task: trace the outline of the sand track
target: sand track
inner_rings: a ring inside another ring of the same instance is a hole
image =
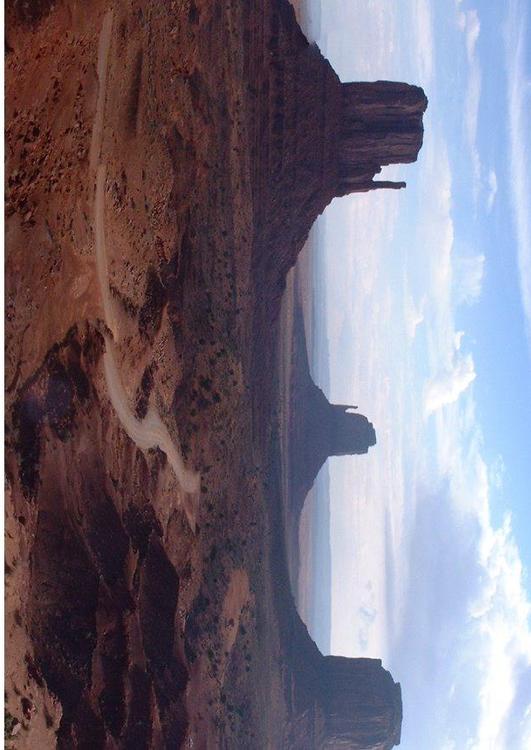
[[[108,268],[105,235],[105,188],[106,166],[100,160],[103,133],[108,55],[112,28],[113,14],[110,10],[106,15],[103,23],[98,50],[98,65],[99,87],[90,158],[91,174],[95,174],[94,219],[96,263],[105,321],[112,335],[105,335],[106,349],[104,356],[104,371],[109,398],[121,424],[128,435],[141,450],[146,451],[157,447],[165,453],[179,484],[184,492],[196,496],[199,490],[200,477],[198,473],[186,468],[179,448],[155,408],[150,404],[146,417],[142,420],[136,418],[128,403],[128,398],[120,377],[115,354],[115,342],[118,341],[119,332],[108,280]],[[186,512],[192,529],[195,525],[195,513]]]
[[[99,40],[97,72],[98,78],[98,93],[95,117],[93,128],[90,152],[90,169],[92,175],[98,166],[101,151],[104,117],[108,61],[108,56],[110,45],[113,20],[113,11],[109,10],[105,15]]]

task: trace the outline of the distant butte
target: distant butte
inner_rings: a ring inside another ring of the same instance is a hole
[[[265,46],[271,58],[258,97],[261,116],[257,118],[259,151],[256,165],[255,206],[256,233],[254,263],[257,300],[263,302],[261,329],[276,318],[287,271],[294,264],[314,221],[334,197],[383,188],[402,188],[406,184],[374,180],[384,165],[415,162],[423,141],[423,117],[428,101],[421,88],[403,83],[380,81],[373,83],[342,83],[315,44],[309,44],[297,25],[292,8],[287,2],[279,2],[273,15]],[[292,674],[293,712],[284,747],[302,750],[309,747],[387,750],[400,743],[402,715],[401,690],[378,660],[323,657],[315,647],[297,613],[293,600],[284,585],[278,587],[279,615],[283,623],[280,634],[284,644],[286,665]],[[364,454],[376,441],[374,428],[364,415],[348,413],[348,407],[330,404],[311,379],[306,361],[295,369],[289,449],[288,539],[297,547],[298,524],[305,497],[322,465],[330,455]],[[263,347],[256,357],[258,381],[263,367]]]
[[[266,281],[281,284],[288,270],[294,264],[313,223],[334,197],[383,188],[403,188],[405,183],[374,180],[384,165],[415,162],[423,141],[423,116],[428,100],[421,88],[404,83],[381,81],[370,83],[341,83],[336,73],[315,44],[309,44],[296,22],[291,4],[282,0],[275,5],[264,46],[270,58],[256,90],[256,139],[258,150],[254,166],[255,182],[253,190],[256,232],[255,266],[266,273]]]
[[[290,419],[287,427],[289,435],[287,451],[289,520],[288,538],[291,549],[296,551],[298,544],[298,527],[305,500],[320,470],[330,456],[361,455],[368,453],[369,449],[376,444],[376,434],[373,424],[363,415],[355,411],[353,406],[331,404],[322,391],[314,382],[310,374],[302,308],[296,301],[294,309],[292,356],[290,391]]]
[[[294,606],[293,597],[286,586],[279,586],[277,592],[278,607],[286,665],[294,694],[292,719],[287,730],[286,748],[314,747],[320,750],[335,748],[387,750],[400,742],[402,715],[401,689],[377,659],[350,659],[333,656],[323,656],[312,641]],[[331,404],[312,380],[308,362],[302,308],[296,300],[294,311],[291,378],[286,470],[287,474],[287,508],[285,512],[286,538],[286,563],[290,569],[292,588],[296,584],[299,562],[299,523],[305,500],[321,467],[329,456],[364,454],[376,443],[375,429],[365,416],[353,412],[349,406]],[[285,580],[285,573],[278,562],[279,579]],[[280,549],[277,557],[284,559]],[[309,737],[313,744],[307,745]]]

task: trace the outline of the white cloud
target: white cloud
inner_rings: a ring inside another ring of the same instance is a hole
[[[421,85],[428,86],[433,77],[433,57],[435,47],[433,37],[433,25],[430,4],[424,0],[414,0],[412,7],[412,20],[416,27],[415,42],[414,46],[417,54],[420,82]]]
[[[524,3],[514,0],[510,3],[506,39],[506,50],[508,85],[508,102],[510,126],[510,168],[513,204],[516,223],[517,243],[517,253],[520,277],[521,298],[526,319],[530,346],[531,346],[531,187],[529,174],[531,167],[531,139],[529,133],[529,124],[531,120],[531,91],[530,78],[526,68],[526,61],[528,53],[526,46],[528,19]]]
[[[431,0],[408,0],[402,3],[392,3],[387,0],[337,0],[321,0],[321,11],[322,21],[316,41],[342,80],[410,80],[430,90],[434,72],[434,53],[435,49]],[[311,0],[310,7],[318,4],[318,0]],[[405,45],[401,36],[407,34]]]
[[[416,228],[417,235],[415,244],[419,249],[419,254],[415,259],[416,265],[421,268],[429,281],[429,298],[425,307],[437,307],[446,311],[452,276],[452,254],[455,236],[454,225],[451,214],[452,202],[452,175],[448,155],[446,141],[434,133],[431,138],[424,146],[423,163],[420,176],[421,189],[424,197],[423,210]]]
[[[508,515],[499,530],[493,528],[488,517],[484,519],[479,551],[481,564],[485,574],[485,581],[478,601],[472,605],[471,612],[482,647],[483,664],[481,688],[479,694],[480,717],[477,737],[471,748],[478,750],[486,748],[528,748],[531,740],[531,718],[526,711],[523,716],[513,715],[513,705],[523,702],[519,692],[519,672],[531,669],[531,634],[529,628],[531,607],[527,597],[521,560],[512,532],[510,519]],[[520,724],[517,732],[521,742],[516,746],[507,740],[514,727],[508,727],[509,719]]]
[[[470,64],[473,62],[476,56],[476,47],[480,33],[480,22],[478,13],[476,9],[466,11],[465,36],[467,57]]]
[[[478,118],[482,81],[481,69],[477,52],[477,45],[480,33],[480,22],[477,10],[473,9],[459,13],[459,26],[462,30],[465,37],[466,54],[468,65],[468,77],[465,98],[464,123],[465,133],[471,156],[473,171],[474,198],[477,199],[481,184],[481,165],[477,142]]]
[[[486,191],[486,205],[488,213],[492,210],[498,190],[497,173],[492,169],[485,175],[478,147],[478,127],[479,111],[482,89],[482,74],[478,51],[478,42],[480,37],[481,25],[478,11],[474,9],[462,11],[458,3],[457,26],[464,36],[467,63],[468,67],[466,88],[464,100],[464,128],[466,140],[469,150],[473,173],[473,197],[476,202],[481,191]]]
[[[424,321],[424,307],[426,303],[426,299],[424,296],[418,306],[417,306],[411,294],[406,292],[404,307],[404,315],[407,337],[412,342],[415,338],[418,326]]]
[[[474,397],[469,393],[466,398],[449,407],[437,422],[437,428],[454,447],[450,462],[446,461],[440,474],[431,474],[428,487],[415,489],[420,496],[408,539],[413,562],[408,585],[403,629],[391,658],[391,668],[401,679],[406,701],[415,703],[417,711],[413,725],[405,726],[409,747],[467,748],[471,750],[527,750],[531,745],[531,637],[530,626],[531,606],[526,588],[525,573],[508,516],[498,529],[491,519],[489,471],[482,457],[482,436],[469,412]],[[415,658],[421,666],[416,670],[407,667]],[[399,581],[407,571],[401,569],[394,574]]]
[[[503,486],[506,469],[505,463],[502,456],[498,455],[489,468],[489,477],[490,485],[497,490],[501,490]]]
[[[378,611],[370,604],[364,604],[358,608],[358,615],[356,619],[358,626],[358,647],[360,652],[362,653],[366,651],[370,642],[371,629],[378,616]],[[368,584],[365,589],[370,592]]]
[[[463,356],[457,353],[455,360],[451,369],[441,372],[429,381],[425,390],[425,411],[427,415],[432,414],[443,407],[456,402],[458,399],[467,389],[474,380],[476,376],[473,359],[470,354]]]
[[[319,46],[343,81],[389,78],[399,63],[399,51],[396,43],[397,23],[397,15],[387,0],[373,0],[369,7],[364,0],[351,0],[347,3],[342,0],[326,0],[321,6],[321,19],[319,32],[316,39]],[[313,0],[309,4],[312,8],[319,3]]]
[[[448,600],[449,614],[457,619],[449,636],[443,636],[451,656],[441,669],[441,677],[458,674],[463,664],[468,667],[453,697],[450,684],[446,693],[438,692],[439,707],[434,713],[449,712],[434,745],[446,736],[447,747],[506,750],[527,747],[510,741],[508,733],[515,726],[527,738],[529,719],[516,711],[522,691],[518,684],[520,666],[526,659],[527,626],[519,614],[527,602],[523,576],[517,576],[521,564],[512,534],[494,529],[491,525],[489,507],[489,473],[481,457],[482,437],[478,428],[471,385],[476,376],[473,358],[464,351],[464,332],[455,328],[455,306],[462,302],[471,303],[480,296],[485,270],[485,257],[481,254],[456,257],[452,216],[452,181],[443,143],[432,139],[439,158],[432,164],[430,149],[424,154],[424,180],[438,185],[424,205],[426,220],[420,231],[421,247],[428,258],[431,286],[424,313],[433,375],[424,389],[425,414],[435,416],[429,423],[436,430],[437,466],[427,473],[430,482],[448,481],[451,508],[439,551],[433,538],[426,545],[432,545],[423,574],[428,582],[425,603],[414,596],[408,605],[399,599],[392,606],[402,612],[408,639],[422,632],[424,615],[415,619],[415,631],[408,621],[412,612],[426,611],[433,606],[433,585],[449,587]],[[441,572],[440,565],[449,549],[450,557],[472,555],[470,568],[462,567],[463,581],[456,581],[454,567]],[[447,705],[469,700],[467,719],[461,724],[451,713]],[[427,616],[429,625],[426,629],[427,651],[433,648],[433,627],[445,627]],[[490,594],[497,567],[509,571],[495,594]],[[396,579],[415,578],[417,567],[404,564],[396,574]],[[480,27],[472,24],[467,50],[473,56]],[[415,306],[405,300],[406,322],[414,331]],[[497,553],[482,554],[489,538],[498,538]],[[497,187],[495,172],[488,178],[492,205]],[[417,496],[408,507],[418,515],[424,498]],[[419,656],[426,672],[431,674],[419,641]],[[413,677],[409,670],[402,679],[406,691]],[[469,134],[475,138],[476,121],[469,120]],[[470,602],[470,609],[458,610],[458,601]],[[516,633],[516,645],[508,640],[509,632]],[[516,580],[515,592],[508,588],[511,577]],[[499,481],[498,475],[492,472],[492,481]],[[468,535],[461,531],[465,523]],[[474,663],[470,670],[470,652]],[[433,180],[434,170],[440,181]],[[432,522],[436,516],[428,514]]]
[[[475,365],[463,333],[456,328],[456,304],[473,302],[481,294],[486,258],[455,240],[452,216],[452,175],[444,139],[433,117],[416,170],[423,209],[414,214],[403,285],[395,284],[401,259],[394,241],[396,200],[406,201],[412,193],[381,197],[385,202],[357,196],[330,252],[331,271],[326,281],[339,315],[352,321],[353,351],[336,355],[333,366],[348,370],[353,394],[335,394],[341,402],[353,398],[377,426],[378,444],[362,461],[344,459],[344,469],[331,471],[334,503],[331,520],[333,533],[332,648],[337,653],[397,658],[389,666],[395,678],[402,681],[405,707],[404,742],[409,747],[466,748],[480,750],[527,750],[531,745],[531,711],[527,711],[521,672],[531,664],[528,623],[529,609],[522,566],[509,521],[496,530],[490,515],[490,491],[502,482],[503,463],[486,466],[474,400]],[[434,77],[433,24],[427,3],[414,0],[400,7],[403,25],[415,9],[413,53],[397,54],[397,4],[349,0],[347,5],[359,44],[349,38],[342,48],[345,58],[364,68],[356,76],[374,79],[391,73],[406,80],[396,62],[408,61],[408,73],[421,71],[423,77]],[[497,199],[498,177],[494,169],[482,171],[478,150],[478,117],[482,86],[478,54],[480,17],[455,0],[466,58],[467,101],[463,130],[474,168],[476,195],[489,212]],[[512,97],[512,170],[519,169],[515,185],[515,215],[529,249],[529,168],[526,164],[526,79],[521,68]],[[521,261],[523,298],[531,322],[531,261]],[[425,547],[425,556],[417,559],[408,548],[412,526],[424,512],[424,522],[414,540]],[[411,374],[413,360],[426,346],[428,354],[426,384],[423,369]],[[428,503],[418,488],[422,477],[430,491],[440,485],[446,489]],[[372,18],[368,26],[359,22],[358,9]],[[400,641],[399,623],[404,623],[404,642]],[[423,695],[433,699],[421,710]],[[426,715],[422,731],[415,727]],[[419,407],[419,398],[424,398],[424,413]],[[429,724],[429,740],[422,734]],[[406,346],[416,336],[417,346]],[[417,744],[409,741],[417,731]]]
[[[487,178],[488,184],[487,205],[487,209],[489,213],[492,211],[498,190],[498,184],[497,175],[495,171],[491,169]]]
[[[485,256],[482,254],[476,256],[466,257],[461,257],[454,259],[453,266],[453,275],[454,291],[457,304],[463,303],[470,304],[474,303],[480,297],[484,275]]]

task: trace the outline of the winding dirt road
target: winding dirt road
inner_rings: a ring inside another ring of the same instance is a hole
[[[112,28],[113,12],[109,11],[105,16],[100,37],[98,52],[98,65],[99,87],[95,119],[91,146],[90,161],[91,174],[95,174],[94,219],[95,237],[96,265],[104,312],[105,321],[113,336],[105,335],[106,349],[104,356],[104,368],[108,395],[124,430],[139,448],[144,451],[158,447],[165,453],[180,486],[184,492],[193,495],[199,492],[200,478],[199,474],[185,467],[181,451],[154,407],[150,404],[146,417],[142,420],[138,420],[129,406],[127,395],[122,384],[116,361],[115,344],[119,339],[119,330],[108,281],[108,269],[105,236],[105,188],[106,166],[100,160],[102,141],[106,90],[107,64]],[[195,520],[187,513],[191,526],[195,527]]]
[[[109,10],[105,15],[99,40],[98,49],[98,62],[97,66],[98,84],[98,94],[92,136],[90,151],[90,168],[91,174],[94,174],[98,164],[101,150],[104,116],[108,61],[108,56],[110,44],[113,20],[113,11]]]

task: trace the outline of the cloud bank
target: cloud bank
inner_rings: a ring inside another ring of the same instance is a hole
[[[439,374],[429,381],[426,387],[425,396],[425,412],[429,416],[443,407],[456,402],[462,393],[464,393],[475,379],[476,375],[472,355],[468,354],[464,356],[458,355],[451,370]]]
[[[517,235],[517,253],[520,276],[520,287],[530,346],[531,346],[531,212],[530,207],[531,185],[529,176],[531,168],[531,139],[529,127],[531,120],[531,95],[530,76],[525,64],[529,57],[529,52],[527,48],[529,32],[529,16],[525,4],[519,0],[510,0],[506,34],[506,63],[507,71],[510,148],[510,167],[513,205]]]

